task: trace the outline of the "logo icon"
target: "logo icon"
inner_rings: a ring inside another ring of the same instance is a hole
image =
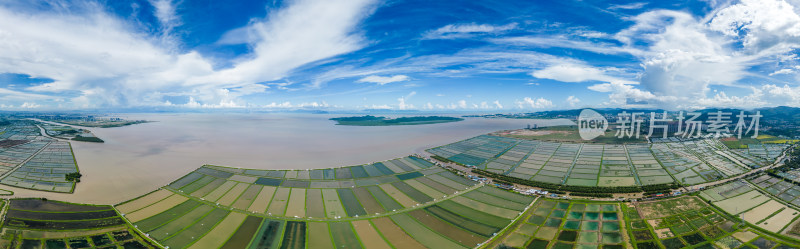
[[[597,137],[604,135],[609,125],[607,119],[597,112],[593,110],[589,109],[583,109],[579,115],[577,120],[580,137],[584,140],[591,140]]]

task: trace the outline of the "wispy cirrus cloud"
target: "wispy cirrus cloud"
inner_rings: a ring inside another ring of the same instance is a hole
[[[496,34],[516,29],[518,25],[517,23],[511,23],[503,25],[480,24],[472,23],[466,24],[449,24],[434,30],[427,31],[423,35],[423,39],[455,39],[472,37],[476,35],[485,34]]]

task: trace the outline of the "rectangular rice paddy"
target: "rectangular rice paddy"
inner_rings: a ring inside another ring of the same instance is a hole
[[[398,214],[390,216],[390,217],[394,222],[413,238],[429,248],[467,248],[432,231],[407,214]]]
[[[151,205],[130,213],[124,216],[131,222],[137,222],[146,218],[150,217],[167,210],[184,202],[189,198],[179,195],[175,194]]]
[[[421,178],[414,179],[414,180],[424,184],[433,188],[440,192],[449,195],[453,194],[459,190],[456,189],[430,179],[427,177],[419,177]]]
[[[528,204],[517,203],[515,202],[509,201],[505,199],[491,195],[478,191],[471,191],[461,195],[463,196],[476,201],[487,203],[502,203],[503,207],[507,208],[512,210],[521,211],[526,208]]]
[[[289,196],[291,192],[291,188],[287,188],[279,187],[275,192],[274,196],[273,196],[268,208],[266,212],[270,215],[276,215],[280,216],[284,214],[288,203]]]
[[[335,170],[333,169],[324,169],[323,172],[323,179],[327,180],[331,180],[335,179]]]
[[[251,184],[254,184],[257,179],[258,181],[258,178],[257,177],[242,175],[235,175],[227,179],[233,181],[234,181]]]
[[[191,173],[169,184],[169,186],[175,189],[179,189],[201,178],[206,175],[199,173],[195,172],[191,172]]]
[[[439,206],[434,205],[424,208],[428,213],[442,220],[446,221],[467,231],[486,237],[490,237],[495,233],[501,230],[502,227],[492,226],[488,224],[484,224],[478,221],[474,220],[470,217],[467,217],[454,213]]]
[[[234,186],[221,197],[217,202],[221,205],[225,206],[229,206],[234,203],[233,202],[237,200],[242,193],[251,185],[243,183],[236,183],[236,185]]]
[[[350,168],[353,178],[362,178],[369,177],[369,176],[366,171],[365,172],[364,166],[355,166]]]
[[[392,162],[396,160],[388,160],[390,161],[383,162],[382,165],[387,168],[391,170],[394,174],[406,172],[407,171],[403,169],[398,166],[394,163]]]
[[[187,213],[200,206],[201,204],[200,202],[193,200],[187,200],[187,201],[165,211],[153,216],[147,218],[133,224],[137,226],[141,231],[151,231],[156,228],[172,220],[183,216]]]
[[[429,178],[431,180],[457,190],[458,191],[468,188],[468,186],[451,180],[444,177],[440,175],[430,175],[425,177]]]
[[[256,233],[256,235],[250,243],[250,248],[275,248],[279,246],[283,238],[283,235],[286,222],[281,220],[264,219],[263,223],[261,225]]]
[[[172,192],[165,189],[161,189],[135,199],[116,206],[115,207],[119,212],[124,214],[132,212],[140,209],[150,205],[166,198],[174,194]]]
[[[386,211],[393,210],[398,210],[404,208],[401,204],[396,201],[378,186],[368,186],[367,189],[372,195],[383,207]]]
[[[351,222],[330,222],[329,225],[330,233],[337,248],[345,248],[343,247],[352,248],[363,248],[350,223]]]
[[[394,171],[390,169],[382,163],[378,163],[373,164],[376,168],[379,171],[384,175],[388,175],[395,174],[395,172]]]
[[[424,203],[429,202],[433,200],[434,199],[424,193],[412,187],[406,183],[404,182],[395,182],[390,184],[402,192],[407,196],[408,196],[418,203]]]
[[[147,231],[151,237],[162,241],[178,233],[195,222],[211,212],[214,208],[208,205],[201,205],[180,216],[154,229]]]
[[[242,223],[220,248],[223,249],[230,249],[247,248],[251,241],[253,241],[264,219],[260,217],[254,216],[247,216]]]
[[[370,177],[380,176],[384,175],[383,173],[378,170],[375,166],[376,165],[367,165],[363,166],[364,169]]]
[[[286,210],[285,216],[290,217],[296,217],[300,218],[305,217],[306,211],[306,189],[296,188],[292,188],[291,191],[290,196]]]
[[[380,233],[385,237],[388,242],[396,248],[405,248],[422,249],[427,248],[404,231],[395,223],[391,219],[387,217],[382,217],[380,218],[372,219],[371,221],[375,226]]]
[[[352,190],[350,189],[337,189],[337,192],[347,214],[347,216],[352,217],[362,216],[367,214],[366,210],[362,206]]]
[[[204,236],[191,246],[188,248],[197,249],[215,249],[219,248],[232,236],[248,216],[240,213],[232,212]]]
[[[191,244],[208,233],[213,227],[229,214],[229,211],[222,209],[215,209],[213,210],[190,226],[165,240],[162,244],[171,248],[183,248]]]
[[[464,230],[458,227],[439,219],[423,210],[419,209],[408,212],[408,214],[421,224],[451,240],[456,242],[465,247],[474,247],[488,239],[487,237]]]
[[[322,197],[322,193],[320,189],[307,189],[306,194],[306,217],[314,217],[318,218],[322,217],[326,217],[324,204]]]
[[[462,196],[458,196],[451,199],[453,201],[462,205],[493,215],[509,219],[513,219],[519,215],[519,211],[509,209],[492,205],[474,200]]]
[[[413,180],[409,180],[405,181],[405,183],[428,196],[434,198],[441,198],[446,196],[445,194],[416,180],[417,179],[411,179]]]
[[[335,179],[351,179],[353,178],[350,170],[348,167],[344,167],[342,168],[338,168],[334,169]]]
[[[355,195],[365,210],[369,214],[375,214],[384,212],[386,210],[382,206],[372,195],[366,188],[361,187],[359,188],[354,188],[353,191]]]
[[[323,200],[326,212],[326,217],[331,218],[342,217],[346,217],[346,213],[342,205],[337,192],[335,189],[322,189]]]
[[[308,232],[308,248],[334,249],[335,248],[331,237],[329,231],[328,223],[324,222],[307,222]]]
[[[201,198],[215,190],[227,182],[226,180],[222,179],[214,178],[214,180],[196,190],[197,191],[190,192],[186,191],[184,192],[190,193],[190,195],[194,197]],[[186,187],[192,187],[190,186],[192,185],[188,186]]]
[[[287,221],[286,226],[281,243],[281,248],[294,249],[300,249],[305,248],[306,238],[306,222],[298,221]]]
[[[251,212],[262,213],[266,213],[266,211],[269,206],[271,200],[277,188],[269,186],[264,186],[258,194],[255,199],[252,203],[247,210]]]
[[[370,222],[369,220],[358,220],[351,222],[354,230],[359,239],[365,248],[391,249],[392,248],[382,237],[375,228]]]
[[[254,201],[263,187],[259,185],[249,185],[247,188],[238,198],[231,206],[234,208],[242,210],[247,210],[248,208]]]
[[[379,185],[380,189],[381,189],[395,200],[404,207],[410,207],[416,205],[417,203],[392,185],[390,184],[381,184],[383,185]]]
[[[467,217],[482,224],[485,224],[494,227],[503,227],[507,225],[511,220],[493,215],[473,209],[463,205],[457,203],[451,200],[446,201],[440,202],[435,205],[444,209],[452,213]]]

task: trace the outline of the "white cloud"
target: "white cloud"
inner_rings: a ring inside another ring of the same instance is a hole
[[[788,52],[793,48],[797,48],[798,38],[800,35],[800,17],[793,6],[787,2],[782,0],[743,0],[739,3],[725,8],[719,11],[708,25],[711,30],[719,31],[729,36],[742,38],[744,49],[756,53],[771,48],[779,50],[781,52]]]
[[[291,104],[292,103],[287,101],[281,103],[273,102],[269,104],[264,106],[264,107],[269,108],[291,108],[294,106]]]
[[[174,42],[172,35],[174,29],[182,24],[180,17],[177,14],[176,5],[170,0],[149,0],[150,4],[154,7],[154,14],[159,21],[161,25],[162,39],[166,42]]]
[[[790,74],[794,72],[794,70],[789,68],[783,68],[785,69],[781,69],[769,74],[769,76],[771,76],[783,74]]]
[[[538,78],[549,79],[565,82],[605,81],[606,82],[613,81],[620,82],[624,82],[628,84],[635,84],[636,82],[621,79],[607,75],[606,71],[591,66],[572,63],[563,63],[561,64],[552,65],[543,69],[532,72],[531,75]]]
[[[394,109],[391,106],[387,105],[373,105],[375,104],[369,106],[365,106],[365,108],[370,109]]]
[[[417,94],[416,91],[413,91],[408,94],[408,95],[398,98],[398,109],[403,110],[409,109],[413,109],[415,107],[413,106],[415,105],[406,103],[406,101],[412,97]]]
[[[503,105],[500,105],[502,104],[498,101],[500,100],[495,100],[493,103],[497,109],[503,109]]]
[[[471,23],[469,24],[450,24],[439,28],[435,30],[431,30],[424,33],[423,38],[426,39],[450,39],[465,38],[473,36],[477,34],[491,34],[505,32],[517,28],[518,24],[516,23],[511,23],[500,26],[485,24],[479,24]]]
[[[542,98],[533,99],[529,97],[525,97],[522,101],[516,101],[517,106],[522,109],[525,108],[539,109],[548,108],[554,107],[553,103],[550,100]]]
[[[753,93],[749,95],[741,97],[737,96],[728,96],[725,92],[721,92],[717,93],[714,97],[708,98],[701,98],[696,101],[696,108],[719,107],[742,108],[755,108],[764,106],[768,103],[762,99],[763,95],[763,91],[756,88],[752,88]]]
[[[327,108],[332,106],[328,104],[328,103],[324,101],[318,102],[314,101],[316,102],[310,102],[302,103],[296,106],[296,107],[301,108]]]
[[[697,98],[705,96],[709,85],[732,85],[744,76],[747,62],[745,58],[739,57],[725,45],[727,41],[707,31],[702,20],[697,20],[688,13],[665,10],[657,10],[644,13],[632,18],[636,24],[616,34],[616,38],[631,48],[642,49],[637,55],[641,60],[644,70],[641,76],[641,84],[644,89],[656,94],[664,96],[681,96],[690,95]],[[637,44],[650,44],[644,47]]]
[[[462,108],[463,109],[467,108],[467,104],[465,100],[459,100],[457,105],[458,108]]]
[[[185,106],[199,107],[208,106],[245,106],[240,97],[264,91],[266,87],[257,83],[284,78],[290,71],[306,64],[362,48],[365,44],[363,36],[355,27],[374,9],[375,0],[298,0],[286,2],[286,6],[269,12],[265,20],[253,19],[245,29],[252,35],[243,40],[253,51],[233,60],[230,68],[215,69],[212,65],[218,64],[193,51],[182,52],[168,42],[160,42],[161,37],[147,34],[126,21],[106,13],[105,8],[95,4],[77,5],[81,10],[58,12],[37,9],[34,13],[0,4],[0,54],[4,55],[0,63],[0,73],[19,73],[41,78],[51,78],[54,82],[29,87],[27,91],[56,92],[74,91],[81,95],[68,100],[73,107],[134,106],[163,105],[165,96],[193,96],[194,102]],[[155,14],[164,27],[177,27],[180,23],[173,0],[153,0]]]
[[[20,107],[20,108],[31,109],[37,108],[41,107],[41,105],[31,102],[24,102]]]
[[[391,83],[398,82],[409,81],[410,79],[411,78],[405,75],[394,75],[389,77],[383,76],[372,75],[358,80],[357,82],[362,83],[374,83],[379,85],[383,85]]]
[[[796,87],[790,87],[789,85],[785,85],[781,87],[771,84],[767,84],[762,86],[762,90],[765,94],[766,99],[770,100],[774,105],[785,105],[797,107],[800,107],[800,86]]]
[[[621,4],[617,4],[611,5],[611,6],[607,8],[613,10],[620,9],[624,9],[629,10],[636,9],[640,9],[647,5],[649,3],[643,2],[637,2],[635,3]]]
[[[566,100],[570,107],[574,107],[582,101],[578,98],[574,96],[569,96]]]

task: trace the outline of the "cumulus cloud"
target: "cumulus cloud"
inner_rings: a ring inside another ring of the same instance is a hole
[[[578,98],[574,96],[569,96],[566,100],[570,107],[574,107],[582,101]]]
[[[41,105],[31,102],[25,102],[19,107],[22,108],[29,109],[40,108],[41,106]]]
[[[499,109],[503,109],[503,105],[500,105],[502,104],[498,101],[500,100],[495,100],[493,103],[496,108]]]
[[[758,106],[766,103],[755,89],[753,94],[742,96],[731,96],[721,92],[711,93],[712,86],[737,86],[742,79],[751,74],[747,71],[755,66],[782,58],[794,49],[800,48],[800,20],[793,6],[782,0],[753,1],[745,0],[737,4],[725,5],[702,18],[697,18],[686,12],[663,10],[648,11],[631,18],[635,24],[613,35],[630,54],[640,59],[643,70],[639,78],[640,87],[626,86],[617,81],[589,86],[590,90],[610,93],[608,104],[627,106],[646,105],[670,108],[721,106]],[[792,73],[794,69],[787,68],[774,71],[769,76]],[[583,75],[597,75],[595,71],[583,71]],[[579,77],[572,78],[577,81]]]
[[[540,97],[535,99],[529,97],[525,97],[522,101],[517,100],[515,103],[518,107],[522,109],[527,108],[537,109],[550,108],[554,107],[552,101]]]
[[[405,102],[417,93],[414,90],[407,95],[403,97],[398,98],[398,109],[403,110],[409,109],[413,109],[414,107],[414,105],[412,104],[408,104]]]
[[[459,100],[457,103],[457,107],[460,108],[464,109],[467,108],[467,104],[465,100]]]
[[[451,24],[432,30],[425,32],[423,36],[424,39],[451,39],[471,37],[478,34],[494,34],[508,31],[517,28],[518,24],[516,23],[511,23],[499,26],[495,25],[469,23],[471,24]]]
[[[721,32],[727,36],[741,38],[745,50],[754,53],[759,53],[766,49],[774,49],[778,52],[785,52],[797,47],[800,35],[800,17],[794,7],[788,2],[781,0],[743,0],[739,3],[725,8],[719,11],[708,25],[710,29]]]
[[[403,75],[383,76],[371,75],[358,80],[357,82],[362,83],[374,83],[379,85],[383,85],[391,83],[398,82],[409,81],[410,77]]]

